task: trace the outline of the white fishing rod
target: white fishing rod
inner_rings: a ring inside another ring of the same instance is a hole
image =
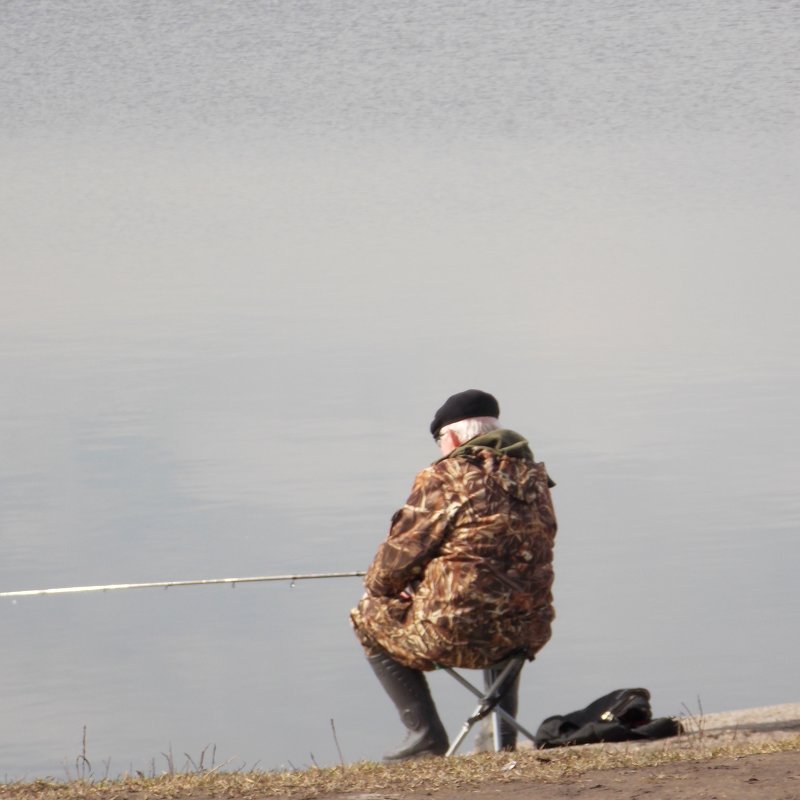
[[[360,570],[351,572],[341,572],[279,575],[248,577],[172,581],[84,586],[53,588],[0,592],[0,598],[9,598],[50,595],[150,588],[166,588],[184,586],[227,584],[233,587],[237,584],[242,583],[281,581],[288,582],[292,585],[297,581],[304,580],[351,577],[363,577],[366,573]]]

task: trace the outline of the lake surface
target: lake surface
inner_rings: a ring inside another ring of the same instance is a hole
[[[553,639],[524,674],[520,719],[530,727],[622,686],[647,686],[657,715],[719,711],[798,700],[799,398],[800,5],[796,2],[573,2],[254,2],[157,4],[7,0],[0,11],[0,590],[365,569],[418,470],[438,455],[426,430],[434,411],[450,393],[475,386],[497,394],[505,424],[526,434],[557,483],[556,621]],[[377,758],[401,737],[400,724],[361,655],[346,618],[361,591],[357,578],[0,600],[0,778],[75,777],[84,746],[94,777],[197,765],[273,769],[339,762]],[[446,675],[430,679],[448,729],[457,730],[472,701]]]

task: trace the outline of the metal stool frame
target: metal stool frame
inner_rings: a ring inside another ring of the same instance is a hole
[[[493,669],[503,667],[499,675],[485,691],[481,691],[460,674],[450,667],[441,666],[440,668],[478,698],[479,702],[472,714],[468,717],[447,751],[446,756],[453,755],[476,723],[492,713],[494,747],[496,752],[501,750],[501,737],[500,724],[502,719],[533,742],[535,737],[511,715],[498,705],[509,687],[513,684],[529,655],[521,651],[498,663]],[[484,670],[484,674],[488,674],[488,670]]]

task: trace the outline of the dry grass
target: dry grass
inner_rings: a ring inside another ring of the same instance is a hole
[[[632,769],[691,760],[705,760],[717,757],[800,750],[800,736],[776,740],[709,742],[701,733],[639,747],[634,745],[594,746],[541,751],[524,749],[515,753],[483,754],[424,760],[393,765],[362,762],[341,767],[319,768],[287,772],[245,772],[226,773],[218,769],[152,777],[126,776],[113,780],[75,780],[67,782],[45,780],[0,784],[0,798],[11,800],[133,800],[200,800],[204,798],[259,798],[278,797],[299,800],[342,794],[425,792],[432,793],[442,789],[463,790],[483,784],[521,781],[532,782],[555,782],[576,776],[591,769]]]

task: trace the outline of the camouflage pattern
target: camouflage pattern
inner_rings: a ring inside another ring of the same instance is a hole
[[[522,647],[532,656],[549,640],[554,613],[551,590],[553,579],[552,560],[556,521],[550,493],[551,482],[543,464],[536,463],[525,439],[510,430],[502,430],[479,436],[417,474],[407,503],[394,514],[387,539],[381,544],[365,578],[366,594],[350,615],[356,634],[369,655],[382,648],[408,667],[430,671],[438,665],[483,669]]]

